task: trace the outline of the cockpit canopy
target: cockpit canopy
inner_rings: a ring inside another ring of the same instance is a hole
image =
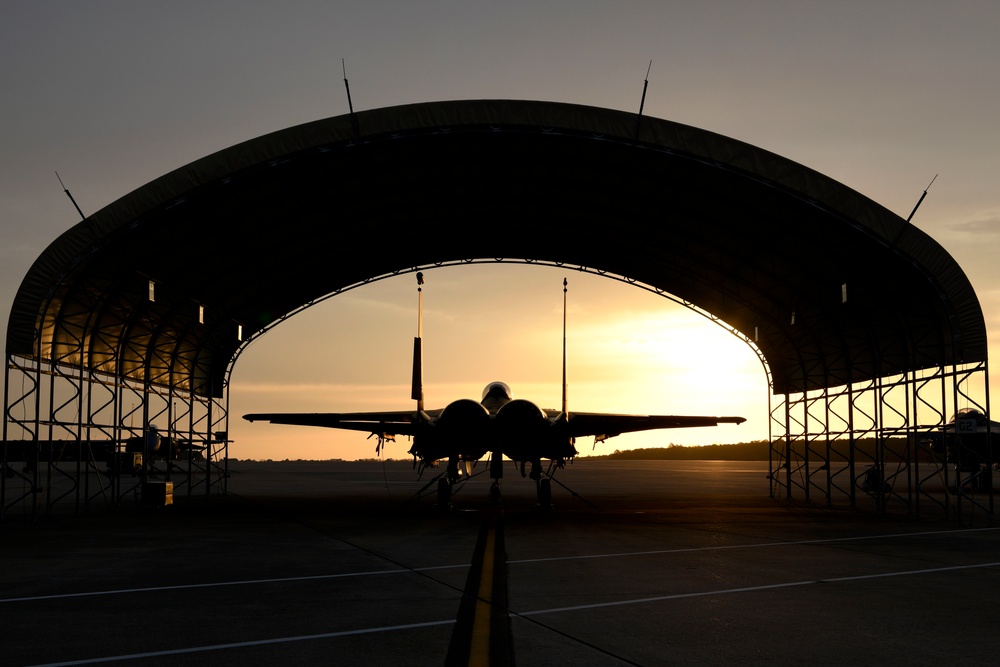
[[[987,420],[984,415],[978,410],[974,408],[962,408],[957,411],[956,414],[951,417],[949,423],[955,423],[956,421],[964,419],[975,420],[978,426],[984,426]]]
[[[487,385],[483,391],[482,400],[485,401],[490,395],[498,396],[504,398],[508,401],[512,400],[512,394],[510,388],[505,382],[495,381]]]

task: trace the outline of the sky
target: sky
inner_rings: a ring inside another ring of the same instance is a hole
[[[56,171],[85,213],[93,213],[153,179],[217,150],[286,127],[348,112],[342,60],[356,110],[452,99],[536,99],[637,112],[648,68],[644,114],[696,126],[756,145],[824,173],[906,218],[933,177],[938,176],[912,222],[943,246],[966,272],[981,301],[993,350],[1000,344],[1000,262],[995,260],[1000,241],[1000,39],[1000,4],[994,1],[690,2],[250,2],[22,2],[0,0],[0,312],[8,313],[16,290],[35,258],[79,217],[56,177]],[[662,297],[608,278],[570,272],[568,343],[570,409],[636,413],[742,415],[746,424],[620,436],[600,445],[577,443],[582,454],[654,446],[735,442],[767,438],[768,389],[763,368],[754,351],[720,327]],[[412,274],[348,291],[287,321],[247,347],[234,369],[230,391],[230,456],[238,458],[353,458],[374,456],[374,442],[357,433],[246,423],[238,417],[246,412],[408,409],[411,341],[416,332],[416,290]],[[504,380],[517,396],[550,408],[560,405],[562,270],[546,267],[485,264],[428,271],[424,294],[425,392],[428,408],[466,397],[478,399],[488,381]],[[404,458],[408,442],[389,444],[388,457]]]

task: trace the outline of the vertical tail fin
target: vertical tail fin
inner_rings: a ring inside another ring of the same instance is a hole
[[[567,302],[568,281],[564,276],[563,288],[564,286],[563,297],[563,333],[562,356],[562,401],[561,408],[563,415],[568,416],[568,398],[567,375],[567,344],[566,340]]]
[[[422,366],[422,360],[421,337],[414,337],[412,381],[411,398],[417,401],[417,410],[423,410]]]
[[[417,401],[417,408],[418,412],[423,412],[424,406],[422,364],[422,292],[423,276],[422,272],[417,272],[418,298],[418,330],[417,335],[414,339],[412,376],[411,398]]]

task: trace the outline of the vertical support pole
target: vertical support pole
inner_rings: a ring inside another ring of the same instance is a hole
[[[209,382],[209,386],[207,406],[206,438],[205,461],[205,489],[206,499],[210,498],[211,490],[212,456],[213,452],[212,442],[212,434],[214,398],[214,373]]]
[[[150,373],[150,361],[148,357],[150,353],[146,350],[147,359],[144,363],[144,373],[141,398],[142,402],[141,411],[141,424],[142,442],[141,446],[142,454],[142,476],[141,481],[144,485],[149,479],[149,474],[151,466],[151,456],[149,450],[150,421],[149,408],[149,393],[150,387],[148,378]],[[140,485],[140,494],[143,487]]]
[[[90,459],[85,457],[83,435],[84,413],[84,382],[85,352],[83,348],[83,340],[79,344],[79,351],[80,357],[78,369],[78,393],[76,401],[77,417],[75,432],[77,449],[76,464],[76,487],[75,510],[79,515],[81,507],[81,492],[85,500],[89,495],[89,464],[84,468],[84,463]],[[87,442],[87,454],[89,454],[90,446]],[[85,469],[86,473],[82,474]],[[89,387],[87,393],[89,394]]]
[[[775,473],[774,444],[773,411],[774,407],[772,404],[773,386],[768,386],[768,418],[768,469],[769,491],[769,497],[774,498],[776,485]]]
[[[825,454],[826,481],[825,490],[827,498],[827,506],[833,505],[832,492],[832,464],[830,432],[831,428],[831,399],[829,389],[825,387],[824,392],[824,410]]]
[[[912,415],[907,437],[908,447],[912,446],[912,474],[909,484],[912,490],[911,499],[914,516],[919,519],[920,515],[920,486],[919,445],[918,441],[919,435],[919,402],[920,380],[915,370],[912,374],[912,393],[910,397],[912,404],[910,409]]]
[[[786,473],[785,478],[785,495],[786,499],[791,499],[791,490],[792,478],[791,463],[792,457],[791,426],[791,405],[790,394],[785,393],[785,420],[784,424],[785,434],[785,460],[784,464]]]
[[[884,514],[886,509],[884,489],[885,472],[884,468],[885,460],[884,442],[883,385],[883,379],[880,375],[876,380],[875,391],[876,402],[875,409],[875,459],[874,468],[876,475],[875,483],[876,487],[874,495],[876,502],[876,506],[878,514]]]
[[[165,479],[168,483],[172,481],[173,455],[174,450],[173,446],[174,432],[174,403],[175,391],[171,379],[171,384],[167,390],[166,425],[165,435],[161,435],[161,452],[166,446],[165,457]]]
[[[48,454],[46,458],[45,488],[46,492],[45,494],[46,514],[51,510],[52,495],[53,437],[53,426],[55,419],[54,409],[55,405],[55,381],[56,375],[55,364],[52,360],[49,364],[51,368],[48,377],[48,383],[47,428]]]
[[[940,384],[940,416],[939,423],[942,435],[944,434],[944,428],[947,423],[948,416],[947,412],[948,408],[947,398],[948,394],[948,382],[951,377],[946,365],[942,364],[940,368],[941,377]],[[950,483],[949,467],[947,460],[946,449],[945,455],[942,459],[942,478],[945,489],[944,493],[945,497],[944,503],[945,519],[950,521],[952,510],[952,495]]]
[[[39,337],[38,344],[39,352],[37,356],[34,370],[35,378],[35,403],[33,427],[33,453],[34,459],[31,484],[30,501],[32,506],[31,515],[33,523],[37,518],[37,497],[39,486],[40,445],[39,440],[41,425],[41,402],[42,390],[41,351],[41,341]]]
[[[857,447],[855,424],[855,392],[855,385],[852,383],[848,385],[848,428],[849,436],[848,459],[848,464],[850,484],[849,496],[850,500],[849,505],[852,510],[857,509],[856,482],[857,477],[856,472],[856,445]]]
[[[801,422],[803,450],[801,467],[804,482],[803,486],[804,496],[807,502],[812,502],[811,488],[815,457],[812,427],[814,405],[817,399],[808,392],[804,392],[802,398],[802,413]]]
[[[993,519],[995,506],[994,501],[995,490],[994,483],[996,481],[993,472],[993,463],[995,460],[995,453],[994,436],[991,425],[989,385],[988,360],[984,362],[983,370],[985,390],[984,391],[984,407],[986,412],[985,416],[987,427],[986,443],[987,459],[985,474],[986,476],[986,484],[988,491],[988,525],[992,527],[994,523]]]
[[[117,508],[121,501],[121,452],[122,448],[120,444],[123,438],[122,420],[124,416],[122,402],[124,397],[120,372],[120,351],[116,355],[112,389],[114,393],[113,418],[112,468],[111,472],[112,478],[112,505]]]
[[[962,474],[953,465],[954,475],[957,521],[962,522],[963,503]],[[951,413],[957,417],[960,402],[958,385],[960,381],[958,375],[957,367],[951,366],[951,373],[952,383],[951,381],[952,404]],[[955,441],[958,449],[962,449],[961,437],[957,433],[956,429]]]
[[[916,405],[915,396],[917,388],[917,374],[915,370],[905,374],[906,381],[905,392],[906,427],[905,432],[905,452],[907,472],[907,499],[908,513],[914,513],[915,495],[914,491],[916,458],[917,458],[916,445]]]
[[[187,477],[188,481],[186,493],[189,499],[192,495],[192,484],[194,468],[194,463],[193,463],[195,447],[194,429],[195,417],[194,413],[196,404],[193,387],[187,396],[188,403],[187,407],[188,413],[187,438],[191,448],[188,453],[187,460]]]
[[[6,485],[8,465],[8,453],[10,410],[9,394],[10,374],[12,360],[9,354],[5,356],[6,362],[5,366],[4,383],[4,417],[2,430],[3,440],[2,446],[3,450],[2,455],[0,455],[0,469],[0,523],[4,520],[6,512]]]
[[[223,445],[223,468],[222,495],[228,495],[228,486],[229,472],[228,467],[229,459],[228,455],[229,435],[229,419],[230,413],[229,388],[230,386],[228,372],[224,385],[225,415],[225,420],[223,432],[225,434]]]

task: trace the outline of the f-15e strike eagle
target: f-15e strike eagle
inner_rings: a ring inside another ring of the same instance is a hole
[[[379,447],[399,434],[413,439],[409,452],[424,468],[447,460],[447,470],[438,480],[438,502],[447,505],[454,484],[460,479],[463,467],[467,473],[473,464],[490,455],[491,497],[497,501],[500,496],[499,480],[503,477],[502,456],[519,463],[523,477],[526,463],[531,463],[530,478],[536,480],[539,503],[546,507],[551,501],[551,474],[577,455],[575,438],[594,435],[596,443],[622,433],[656,429],[714,426],[723,423],[740,424],[746,420],[741,417],[655,415],[636,415],[572,412],[568,410],[566,372],[566,279],[563,284],[563,350],[562,405],[559,410],[541,408],[526,399],[514,399],[509,386],[497,380],[485,386],[481,400],[458,399],[441,409],[425,410],[422,373],[422,273],[417,273],[418,293],[418,330],[414,343],[411,399],[416,401],[416,410],[340,413],[260,413],[243,415],[245,420],[282,424],[327,427],[367,432],[379,438]],[[548,470],[543,472],[542,459],[550,460]]]

